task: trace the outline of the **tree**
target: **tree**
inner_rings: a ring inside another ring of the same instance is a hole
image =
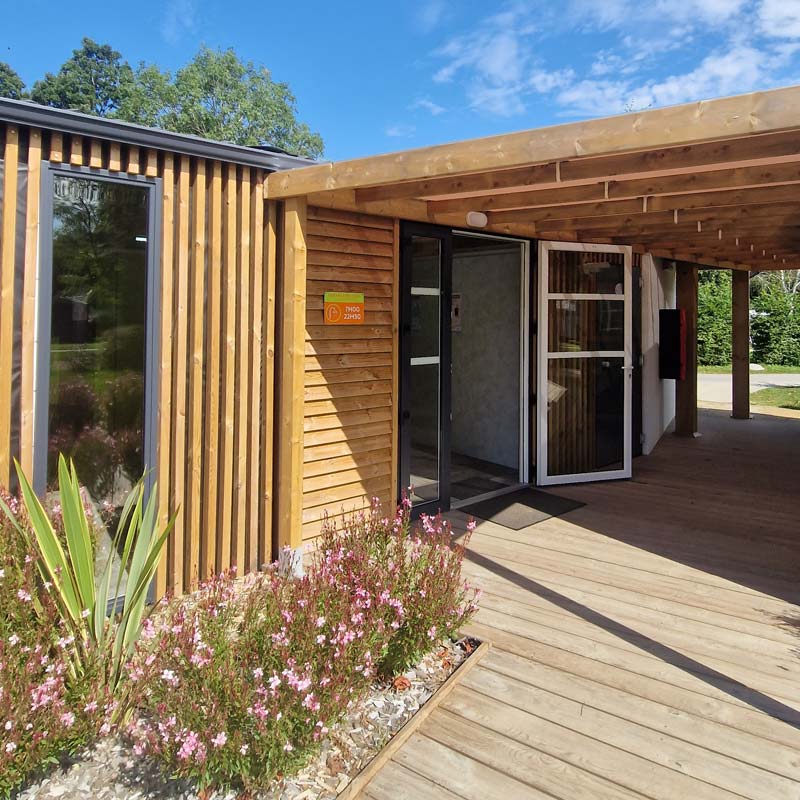
[[[133,71],[128,63],[122,60],[121,54],[106,44],[101,45],[87,37],[82,40],[81,48],[73,51],[72,56],[62,65],[57,74],[46,73],[43,79],[35,83],[31,95],[35,102],[58,108],[64,108],[101,116],[110,116],[119,109],[133,82]]]
[[[8,64],[4,62],[0,62],[0,97],[15,99],[22,99],[26,96],[24,83],[16,71]]]
[[[133,87],[124,100],[118,114],[121,118],[142,124],[157,125],[173,131],[251,146],[266,144],[277,146],[297,154],[318,158],[324,150],[321,136],[296,119],[296,99],[286,83],[274,82],[267,68],[240,60],[233,50],[213,50],[203,45],[194,58],[172,77],[151,65],[141,65],[136,72]]]
[[[755,280],[756,290],[752,305],[754,311],[751,321],[751,331],[754,359],[760,363],[793,366],[800,366],[800,270],[780,270],[760,273]]]
[[[698,363],[702,365],[729,365],[732,360],[732,316],[731,273],[726,270],[703,270],[699,273],[698,296],[698,320],[697,324],[698,352]]]

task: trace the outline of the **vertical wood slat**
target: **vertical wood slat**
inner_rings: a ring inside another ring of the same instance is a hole
[[[188,544],[186,551],[185,581],[187,588],[198,583],[200,576],[201,523],[201,511],[204,500],[202,495],[203,431],[203,376],[204,362],[203,355],[205,311],[206,213],[206,178],[205,161],[199,160],[196,165],[192,198],[192,240],[189,313],[190,319],[190,370],[189,385],[191,396],[189,419],[187,464],[189,474],[186,496],[187,508],[185,537]]]
[[[126,170],[128,174],[139,174],[140,170],[140,160],[141,156],[140,152],[140,148],[131,145],[128,149],[127,167]],[[181,174],[183,174],[184,168],[181,169]],[[189,160],[184,157],[184,160],[188,161]]]
[[[16,255],[16,227],[19,150],[19,129],[13,125],[6,125],[5,141],[2,208],[0,223],[0,234],[2,238],[0,245],[0,383],[7,388],[0,392],[0,486],[8,486],[11,472],[10,443],[11,439],[12,393],[6,389],[11,386],[13,361],[15,265]]]
[[[679,262],[676,271],[677,299],[677,308],[685,310],[686,322],[686,379],[676,381],[676,435],[693,436],[697,433],[698,422],[697,405],[697,324],[698,302],[698,270],[694,265]]]
[[[157,151],[151,149],[147,151],[146,162],[144,173],[147,177],[155,177],[158,173],[158,156]]]
[[[173,380],[172,435],[172,463],[170,473],[173,507],[178,513],[170,540],[169,560],[171,582],[177,594],[183,586],[184,572],[184,541],[187,520],[186,469],[187,389],[188,303],[189,294],[190,216],[190,160],[185,156],[180,158],[177,191],[177,226],[173,264],[175,271],[174,332],[172,372]]]
[[[247,517],[247,461],[249,397],[248,392],[250,370],[249,365],[250,268],[250,170],[242,167],[237,193],[238,206],[237,291],[236,371],[235,456],[234,462],[235,476],[235,526],[234,562],[241,573],[245,570],[249,521]]]
[[[260,523],[259,560],[261,564],[270,560],[273,554],[274,475],[276,471],[274,457],[275,429],[277,418],[275,411],[275,355],[277,320],[276,312],[278,213],[278,206],[273,200],[266,204],[264,225],[263,296],[263,308],[264,336],[262,377],[260,476],[259,492],[260,508]]]
[[[750,301],[749,293],[750,285],[750,271],[733,270],[732,275],[732,415],[733,419],[750,419],[750,414]]]
[[[223,262],[224,273],[222,282],[223,312],[222,322],[223,374],[221,442],[221,456],[219,478],[221,483],[218,522],[219,538],[218,545],[218,557],[220,569],[226,569],[231,566],[231,558],[234,464],[234,443],[236,328],[236,261],[237,169],[232,165],[227,165],[225,171],[223,214],[224,235]]]
[[[121,147],[119,143],[113,142],[109,144],[109,163],[108,170],[114,172],[119,172],[121,169]]]
[[[306,311],[307,229],[307,208],[305,198],[293,198],[284,202],[282,272],[282,327],[279,384],[280,395],[278,428],[277,523],[277,542],[279,547],[299,548],[302,540],[303,469],[303,431],[304,361]]]
[[[258,570],[259,564],[259,476],[260,453],[259,449],[261,400],[261,372],[264,359],[262,314],[264,231],[263,220],[264,216],[263,175],[261,170],[254,170],[252,178],[249,206],[251,239],[249,271],[251,294],[249,336],[252,346],[252,354],[248,371],[248,389],[250,401],[249,417],[250,421],[247,446],[248,458],[247,479],[248,493],[246,563],[248,571]]]
[[[63,137],[61,133],[51,132],[50,137],[49,159],[51,163],[62,163],[63,159]]]
[[[221,164],[214,161],[211,173],[209,194],[208,253],[208,300],[206,316],[206,379],[203,489],[205,505],[201,523],[204,534],[201,552],[201,576],[205,579],[222,567],[217,562],[218,512],[219,413],[220,409],[220,336],[221,314],[222,258],[222,178]]]
[[[36,288],[38,257],[40,184],[42,147],[42,135],[40,130],[32,128],[29,133],[25,247],[22,318],[22,343],[20,405],[20,463],[27,476],[33,475],[34,414],[34,375],[36,340],[35,326],[36,312]]]
[[[89,166],[92,168],[102,168],[102,147],[100,141],[93,139],[90,143],[90,151]]]
[[[70,156],[69,161],[72,166],[83,166],[83,140],[81,136],[72,135],[70,145]]]
[[[160,289],[161,296],[160,311],[160,337],[158,450],[159,520],[162,527],[170,516],[171,500],[170,474],[172,401],[172,354],[173,342],[172,331],[173,263],[174,241],[174,157],[170,154],[165,154],[162,175],[162,215]],[[156,595],[160,597],[166,592],[168,581],[167,559],[162,557],[156,576]]]

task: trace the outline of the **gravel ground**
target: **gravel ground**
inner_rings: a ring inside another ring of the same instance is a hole
[[[353,707],[348,715],[331,729],[319,752],[301,773],[279,781],[259,796],[259,800],[333,800],[397,730],[403,726],[466,657],[468,644],[447,642],[426,657],[414,668],[403,674],[407,682],[395,678],[394,684],[376,683],[371,693]],[[57,767],[19,793],[18,800],[86,800],[198,800],[198,795],[187,782],[165,779],[154,762],[136,756],[123,739],[109,736],[70,762]],[[217,793],[207,800],[230,800],[236,793]]]

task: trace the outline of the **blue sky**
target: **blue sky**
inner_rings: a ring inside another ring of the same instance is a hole
[[[81,0],[67,7],[42,0],[4,1],[0,59],[10,62],[27,82],[58,68],[85,35],[113,45],[133,64],[143,60],[174,70],[191,57],[201,42],[213,47],[233,47],[242,57],[267,65],[276,80],[288,81],[297,96],[299,116],[324,135],[327,158],[336,160],[659,106],[800,82],[800,0],[561,0],[557,2],[445,2],[441,0],[362,2],[307,0],[301,4],[228,0],[140,0],[133,2]]]

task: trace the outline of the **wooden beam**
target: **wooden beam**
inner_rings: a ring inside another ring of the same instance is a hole
[[[0,393],[0,486],[8,488],[11,474],[11,449],[12,394],[9,390],[12,380],[14,325],[14,299],[16,260],[16,233],[19,145],[19,132],[16,126],[7,124],[5,132],[4,168],[3,179],[2,214],[0,221],[0,380],[4,388]]]
[[[677,266],[677,307],[685,311],[686,321],[686,379],[676,381],[676,434],[683,436],[696,436],[698,423],[697,404],[697,322],[698,300],[698,271],[694,265],[680,262]]]
[[[278,548],[289,547],[295,550],[302,542],[303,491],[304,380],[306,300],[307,236],[307,205],[303,198],[288,200],[284,206],[281,280],[281,334],[279,372],[279,404],[276,531]]]
[[[575,158],[658,148],[786,130],[796,127],[800,105],[800,86],[634,113],[603,119],[580,122],[361,159],[273,173],[267,180],[268,198],[281,198],[334,189],[359,188],[403,181],[526,166]]]
[[[42,132],[34,128],[29,131],[25,249],[22,318],[22,352],[20,398],[20,463],[26,475],[33,476],[34,416],[34,379],[36,344],[36,284],[38,276],[39,244],[39,219],[42,148]]]
[[[750,380],[749,335],[750,331],[749,302],[750,275],[746,272],[734,272],[732,276],[732,418],[737,419],[750,419]]]

